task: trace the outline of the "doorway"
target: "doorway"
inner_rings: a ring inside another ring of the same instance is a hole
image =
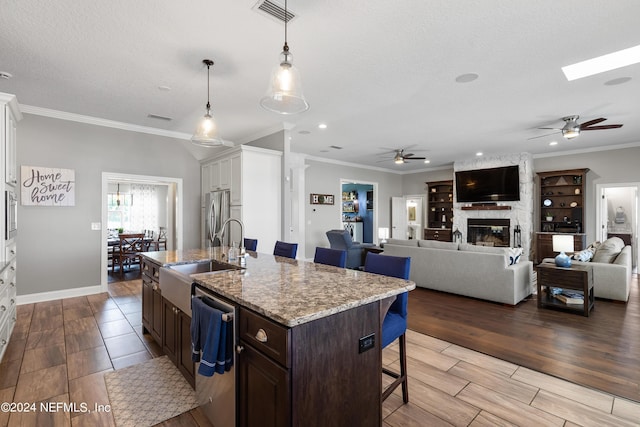
[[[423,195],[407,195],[399,197],[392,197],[392,230],[391,237],[406,240],[423,239],[423,230],[426,225],[426,197]]]
[[[364,243],[375,243],[377,240],[373,230],[377,230],[377,183],[355,182],[357,181],[341,179],[341,222],[342,228],[346,229],[350,232],[353,241]]]
[[[147,193],[156,193],[155,198],[163,200],[158,200],[155,214],[158,225],[166,228],[167,250],[177,250],[182,249],[182,179],[178,178],[149,176],[102,172],[102,220],[101,225],[101,286],[103,291],[107,290],[108,280],[108,245],[104,242],[108,241],[110,224],[114,227],[120,217],[122,221],[121,224],[132,227],[130,231],[139,232],[145,223],[138,212],[137,217],[127,217],[130,213],[128,209],[121,212],[110,211],[109,204],[113,204],[119,195],[120,203],[141,202],[141,198],[148,198]]]
[[[601,184],[597,185],[598,202],[597,213],[598,240],[603,241],[610,237],[616,236],[620,238],[628,245],[632,246],[632,265],[635,272],[637,269],[639,258],[638,246],[639,206],[639,201],[640,183],[623,183],[619,184]]]

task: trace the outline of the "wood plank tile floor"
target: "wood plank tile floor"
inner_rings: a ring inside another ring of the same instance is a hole
[[[141,280],[133,280],[109,284],[109,293],[18,306],[18,321],[0,368],[0,402],[36,404],[36,411],[0,412],[0,426],[115,426],[112,414],[106,411],[94,411],[95,405],[108,405],[109,401],[103,378],[104,373],[162,355],[162,351],[149,336],[142,334],[141,317]],[[640,404],[547,375],[413,331],[407,332],[410,404],[403,405],[399,389],[383,404],[384,426],[510,426],[514,425],[603,426],[640,426]],[[201,412],[197,409],[160,424],[164,426],[210,426]],[[383,351],[383,362],[392,367],[398,367],[396,344]],[[40,411],[40,402],[50,402],[48,411]]]

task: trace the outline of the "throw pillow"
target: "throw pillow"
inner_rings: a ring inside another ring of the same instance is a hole
[[[514,265],[518,263],[523,252],[523,248],[509,248],[507,249],[508,265]]]
[[[594,255],[595,249],[589,248],[573,254],[572,258],[575,260],[583,262],[588,262],[592,259]]]
[[[592,262],[609,263],[613,262],[617,256],[622,250],[625,246],[624,241],[618,237],[611,237],[603,242],[597,249],[593,257]]]

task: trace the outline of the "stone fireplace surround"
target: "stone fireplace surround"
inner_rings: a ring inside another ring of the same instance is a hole
[[[455,186],[454,182],[453,230],[458,229],[462,234],[462,241],[467,242],[469,234],[467,223],[468,219],[497,219],[508,220],[510,225],[509,234],[509,246],[515,246],[513,239],[513,231],[516,226],[520,226],[523,251],[523,259],[531,260],[533,228],[534,224],[533,220],[534,186],[533,158],[530,153],[516,153],[503,155],[485,156],[470,160],[454,162],[454,171],[491,168],[514,165],[519,165],[520,201],[498,202],[495,208],[484,206],[476,209],[469,203],[456,203]]]

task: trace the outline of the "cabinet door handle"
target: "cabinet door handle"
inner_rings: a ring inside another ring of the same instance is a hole
[[[2,339],[1,344],[3,347],[7,344],[7,343],[6,339]]]
[[[239,344],[236,348],[236,353],[239,354],[243,352],[244,351],[244,347],[240,345]]]
[[[0,305],[0,311],[4,311],[2,312],[6,311],[6,306],[2,305],[1,307]]]
[[[255,336],[255,339],[260,342],[265,343],[268,341],[268,337],[267,334],[264,329],[260,328],[257,332]]]
[[[157,292],[158,288],[157,284],[153,284],[152,288],[155,292],[156,290]]]

